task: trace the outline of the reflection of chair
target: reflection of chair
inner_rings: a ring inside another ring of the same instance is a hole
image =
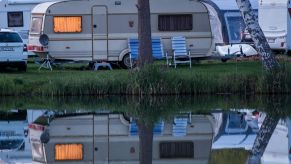
[[[190,69],[191,67],[191,56],[190,51],[187,50],[186,43],[186,38],[181,36],[176,36],[178,37],[172,37],[172,41],[173,59],[173,63],[176,69],[176,65],[179,64],[185,64],[189,63]]]
[[[191,117],[192,117],[191,113],[186,113],[187,115],[176,116],[173,121],[174,121],[172,127],[172,135],[175,136],[186,136],[187,132],[187,127],[188,123],[191,124]]]
[[[137,38],[130,38],[128,42],[128,46],[130,51],[130,61],[131,69],[133,66],[133,62],[135,59],[136,61],[138,57],[139,41]],[[161,38],[152,38],[152,54],[155,60],[156,59],[163,59],[164,55],[163,46],[161,42]]]
[[[153,134],[156,135],[161,135],[163,131],[164,127],[164,121],[161,120],[157,122],[154,125],[153,130]],[[138,135],[138,127],[136,123],[136,122],[131,120],[129,126],[129,135],[132,136]]]

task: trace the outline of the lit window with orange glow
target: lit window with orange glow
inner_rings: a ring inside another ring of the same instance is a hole
[[[81,32],[82,28],[82,21],[81,16],[66,16],[60,17],[58,16],[53,18],[54,24],[54,32],[59,33],[77,33]]]
[[[81,144],[56,144],[55,147],[55,160],[82,160],[83,158],[83,145]]]

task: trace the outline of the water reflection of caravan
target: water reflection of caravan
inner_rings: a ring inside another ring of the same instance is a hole
[[[31,135],[31,142],[33,149],[33,160],[44,163],[60,163],[67,161],[78,163],[90,163],[94,161],[94,163],[130,163],[135,164],[139,163],[139,141],[138,130],[135,123],[122,114],[89,114],[82,115],[55,117],[44,129],[39,125],[34,125]],[[207,163],[210,155],[213,134],[210,117],[201,115],[183,115],[167,121],[160,121],[155,124],[154,130],[153,153],[153,163],[159,164],[160,163],[175,164],[179,162],[184,164]],[[48,143],[43,144],[41,140]],[[44,130],[45,132],[41,134]]]
[[[258,12],[260,26],[271,48],[271,49],[278,50],[285,52],[285,51],[287,47],[287,16],[290,17],[286,14],[288,13],[287,6],[288,0],[262,0],[260,1],[259,2],[259,14]]]
[[[257,133],[259,129],[258,124],[258,120],[255,115],[251,112],[239,111],[241,112],[231,111],[233,112],[219,113],[215,113],[213,114],[215,118],[215,136],[213,142],[212,148],[215,149],[238,148],[243,148],[249,151],[252,147]]]
[[[290,145],[289,141],[290,135],[290,123],[289,118],[285,118],[287,119],[280,119],[270,139],[261,159],[261,164],[290,164],[291,162],[288,156],[290,156],[290,151],[288,148]],[[262,113],[259,118],[259,126],[261,126],[266,115],[265,113]]]
[[[51,2],[38,5],[32,10],[31,24],[28,49],[39,55],[49,52],[51,56],[57,59],[80,61],[97,61],[120,62],[125,67],[130,67],[129,59],[128,38],[138,38],[138,20],[136,0],[118,0],[114,1],[102,0],[75,0],[73,1]],[[200,1],[194,0],[150,0],[151,10],[151,27],[152,37],[161,37],[164,50],[172,53],[170,40],[172,36],[185,36],[187,40],[187,47],[190,51],[192,57],[207,57],[211,55],[213,49],[210,23],[207,9]],[[47,34],[49,42],[47,47],[44,47],[40,44],[39,39],[41,34]]]

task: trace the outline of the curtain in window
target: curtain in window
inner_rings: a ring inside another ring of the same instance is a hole
[[[70,32],[74,33],[75,32],[81,32],[82,29],[81,24],[81,17],[54,17],[54,32]]]
[[[159,26],[159,30],[162,31],[179,31],[188,30],[192,30],[192,15],[190,14],[185,14],[181,15],[159,15],[159,23],[158,21]]]
[[[55,147],[55,160],[82,160],[83,158],[83,151],[82,144],[56,144]]]

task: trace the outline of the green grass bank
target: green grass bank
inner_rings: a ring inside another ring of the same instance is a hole
[[[212,94],[238,94],[242,95],[253,94],[291,94],[291,62],[283,62],[281,65],[285,70],[275,74],[274,79],[264,72],[261,62],[255,61],[228,62],[224,63],[212,61],[194,64],[191,69],[181,66],[176,69],[167,67],[163,64],[159,63],[140,71],[134,70],[115,69],[111,71],[107,70],[89,71],[80,69],[80,65],[68,65],[61,69],[54,69],[53,71],[43,70],[38,71],[38,65],[32,64],[28,64],[28,71],[24,73],[13,71],[5,71],[0,73],[0,96],[70,96],[93,95],[189,95]]]

